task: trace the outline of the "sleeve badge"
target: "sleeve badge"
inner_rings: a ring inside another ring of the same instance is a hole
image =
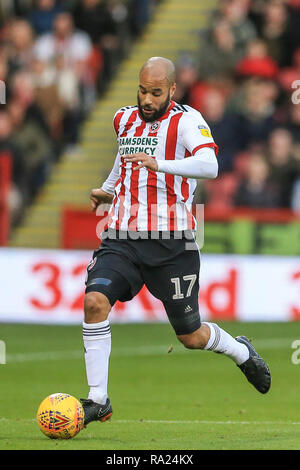
[[[212,135],[210,131],[206,126],[202,125],[198,125],[198,129],[199,129],[201,134],[205,137],[212,138]]]

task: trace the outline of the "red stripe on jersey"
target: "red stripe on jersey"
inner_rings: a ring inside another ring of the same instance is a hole
[[[147,188],[148,222],[148,231],[157,231],[158,227],[157,222],[158,215],[157,200],[157,172],[150,170],[148,170]],[[173,101],[172,101],[168,109],[164,115],[159,118],[156,122],[161,123],[161,122],[169,117],[171,111],[175,104]],[[150,125],[150,130],[148,134],[149,137],[156,137],[160,127],[160,123],[156,130],[152,131]]]
[[[130,185],[131,204],[130,211],[130,217],[128,223],[128,228],[130,231],[137,230],[137,219],[139,203],[138,198],[138,185],[140,170],[134,170],[135,167],[138,166],[138,163],[132,163],[132,171]],[[136,128],[135,137],[141,136],[146,126],[146,122],[142,120],[142,123]]]
[[[124,215],[125,207],[124,209],[125,190],[125,186],[124,181],[126,174],[126,169],[124,164],[122,167],[120,178],[121,178],[121,186],[120,191],[118,197],[119,201],[118,216],[116,223],[116,230],[120,230],[121,224]]]
[[[128,120],[125,125],[124,130],[120,137],[125,137],[127,134],[128,130],[130,130],[132,126],[136,119],[138,112],[138,110],[136,110],[132,112]]]
[[[136,128],[136,131],[134,135],[136,136],[140,136],[142,135],[144,130],[146,126],[146,122],[145,121],[141,121],[143,122]]]
[[[147,198],[148,228],[149,231],[157,231],[158,226],[157,223],[157,172],[150,170],[148,170],[147,185]],[[147,136],[156,137],[160,126],[156,130],[151,132],[151,125]],[[169,112],[162,117],[161,117],[159,121],[165,119],[169,116]]]
[[[120,121],[124,113],[125,112],[120,112],[119,114],[118,112],[114,119],[114,122],[113,123],[116,134],[118,136],[119,131]]]
[[[126,175],[126,165],[124,161],[121,164],[121,188],[119,194],[119,205],[118,218],[116,222],[116,230],[120,230],[122,221],[124,216],[125,209],[124,205],[125,195],[125,186],[124,182]],[[130,115],[125,125],[124,130],[120,137],[124,137],[126,136],[128,131],[132,126],[136,119],[138,112],[138,110],[134,110]],[[122,160],[123,156],[122,158],[121,156],[121,162]]]
[[[210,148],[214,148],[216,156],[218,155],[218,153],[219,149],[217,144],[213,143],[205,143],[207,144],[203,144],[198,146],[193,150],[192,155],[194,156],[197,151],[202,148],[208,147]]]
[[[189,186],[186,177],[182,177],[181,192],[183,197],[183,201],[186,202],[189,196]]]
[[[111,225],[113,216],[114,216],[115,210],[115,205],[117,200],[117,196],[115,196],[110,210],[107,217],[107,222],[103,230],[104,231],[106,231],[109,227]]]
[[[188,198],[189,194],[189,186],[186,177],[182,177],[181,191],[183,198],[183,200],[185,203]],[[184,158],[190,157],[191,155],[191,153],[186,149]]]
[[[148,210],[147,208],[148,216],[148,230],[153,231],[157,231],[157,175],[155,171],[149,170],[148,169],[147,190],[147,202]]]
[[[147,210],[148,218],[147,223],[149,231],[157,231],[158,226],[157,223],[158,214],[157,213],[157,176],[156,172],[148,169],[147,184]],[[168,109],[163,116],[162,116],[149,127],[148,137],[156,137],[160,127],[160,123],[169,117],[171,109],[174,107],[175,103],[172,101]],[[157,129],[151,130],[151,128],[156,122],[158,125]]]
[[[185,208],[187,219],[187,227],[190,231],[191,230],[195,229],[195,220],[191,211],[190,212],[185,204]]]
[[[182,177],[181,192],[183,197],[183,201],[186,202],[189,196],[189,185],[187,181],[188,180],[186,177]],[[191,212],[190,212],[186,206],[185,205],[185,209],[187,218],[187,228],[190,229],[194,229],[195,227],[195,222]],[[186,149],[184,158],[187,158],[191,156],[191,153]]]
[[[172,231],[177,230],[176,215],[176,205],[177,199],[176,195],[174,191],[174,183],[175,179],[174,176],[166,173],[165,178],[167,190],[168,218],[168,229]],[[179,121],[183,113],[178,113],[173,116],[170,120],[166,139],[165,158],[167,160],[174,160],[176,151],[178,128]],[[172,211],[169,210],[173,207]]]
[[[138,163],[134,162],[132,164],[132,170],[130,182],[130,194],[131,198],[130,213],[130,217],[128,223],[128,230],[133,231],[133,230],[137,230],[137,218],[139,205],[138,196],[138,188],[139,176],[140,170],[134,170],[135,167],[138,166]]]

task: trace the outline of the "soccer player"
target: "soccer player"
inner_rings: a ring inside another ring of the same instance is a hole
[[[109,203],[111,207],[107,225],[101,235],[102,242],[87,269],[86,287],[84,305],[83,336],[87,379],[90,390],[87,399],[81,399],[85,413],[85,424],[94,421],[105,421],[111,417],[112,409],[107,391],[111,336],[108,315],[117,300],[128,301],[136,295],[144,284],[154,296],[162,301],[169,320],[180,342],[188,349],[204,349],[224,354],[234,361],[252,385],[261,393],[268,392],[271,382],[270,369],[245,336],[233,337],[214,323],[201,322],[198,303],[200,262],[198,245],[193,237],[195,221],[190,209],[197,179],[207,179],[216,178],[218,171],[217,155],[218,148],[205,121],[200,113],[189,106],[176,104],[172,99],[176,88],[174,64],[166,58],[152,57],[142,66],[139,77],[137,106],[127,106],[117,111],[113,121],[119,147],[115,162],[110,174],[102,187],[91,191],[91,204],[94,211],[103,203]]]

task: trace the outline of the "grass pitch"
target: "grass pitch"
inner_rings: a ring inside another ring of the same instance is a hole
[[[57,392],[69,393],[79,398],[87,396],[87,389],[80,326],[0,325],[0,338],[6,342],[8,364],[0,365],[0,449],[119,450],[209,450],[300,449],[300,408],[299,404],[300,366],[292,363],[292,342],[300,337],[300,325],[296,323],[218,323],[233,335],[244,334],[251,338],[255,347],[269,364],[272,375],[271,391],[266,395],[259,394],[230,359],[207,351],[188,351],[178,343],[170,326],[166,324],[144,325],[112,325],[112,353],[110,363],[109,393],[114,411],[112,421],[105,423],[91,423],[74,438],[66,441],[50,440],[42,434],[37,425],[35,417],[38,406],[47,395]]]

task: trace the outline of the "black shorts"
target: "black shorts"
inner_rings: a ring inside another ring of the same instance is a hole
[[[86,292],[102,292],[108,299],[112,307],[117,300],[123,302],[131,300],[145,284],[152,295],[162,301],[170,322],[177,335],[188,334],[198,329],[201,325],[198,305],[200,260],[198,247],[196,242],[188,242],[190,248],[186,250],[186,239],[172,239],[165,240],[140,239],[136,240],[105,239],[98,250],[93,253],[93,258],[87,267]]]

